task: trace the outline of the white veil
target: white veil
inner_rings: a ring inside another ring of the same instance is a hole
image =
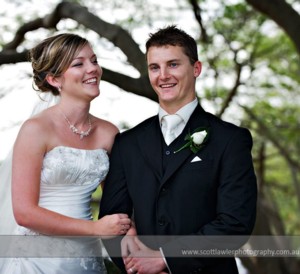
[[[11,188],[12,163],[12,153],[13,149],[11,149],[8,155],[5,159],[0,166],[0,235],[12,235],[17,225],[14,218],[12,209]],[[48,108],[53,105],[57,104],[60,98],[59,96],[55,96],[48,92],[40,95],[41,100],[35,105],[30,117]]]

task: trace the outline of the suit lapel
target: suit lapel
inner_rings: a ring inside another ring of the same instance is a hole
[[[188,122],[183,131],[177,139],[175,144],[176,146],[174,150],[176,150],[175,151],[183,146],[187,141],[183,139],[185,138],[188,133],[192,133],[196,128],[203,127],[209,127],[209,123],[207,119],[205,119],[205,112],[200,105],[198,105],[195,110],[192,114]],[[186,148],[176,153],[174,153],[169,157],[172,157],[166,169],[162,180],[162,184],[166,182],[170,177],[186,160],[193,152],[188,148]]]
[[[161,129],[159,123],[159,119],[156,115],[149,124],[145,127],[143,132],[138,136],[138,144],[140,148],[141,153],[144,157],[159,180],[161,180],[162,174],[162,146]]]

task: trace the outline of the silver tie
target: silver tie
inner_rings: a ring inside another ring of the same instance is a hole
[[[168,145],[177,137],[176,134],[176,129],[182,120],[181,117],[176,114],[172,115],[167,115],[163,117],[164,125],[163,125],[165,128],[165,132],[163,129],[163,133],[166,144]]]

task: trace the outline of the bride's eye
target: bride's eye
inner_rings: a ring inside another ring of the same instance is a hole
[[[82,65],[82,63],[77,63],[70,65],[73,67],[77,67]]]
[[[98,64],[98,62],[97,58],[96,58],[92,60],[92,63],[97,64]]]

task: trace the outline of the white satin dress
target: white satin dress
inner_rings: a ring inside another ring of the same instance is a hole
[[[109,159],[106,151],[102,149],[86,150],[62,146],[59,146],[54,148],[45,155],[42,168],[39,205],[44,208],[51,210],[70,217],[79,219],[92,220],[91,208],[90,204],[91,200],[91,196],[99,184],[106,177],[109,167]],[[16,239],[8,248],[12,255],[0,264],[0,273],[11,274],[60,274],[107,273],[101,253],[102,248],[100,239],[79,237],[77,240],[62,237],[46,236],[42,236],[34,231],[18,226],[15,234],[20,235],[27,235],[30,237],[23,237],[17,236]],[[30,252],[27,257],[15,257],[13,254],[23,253]]]

